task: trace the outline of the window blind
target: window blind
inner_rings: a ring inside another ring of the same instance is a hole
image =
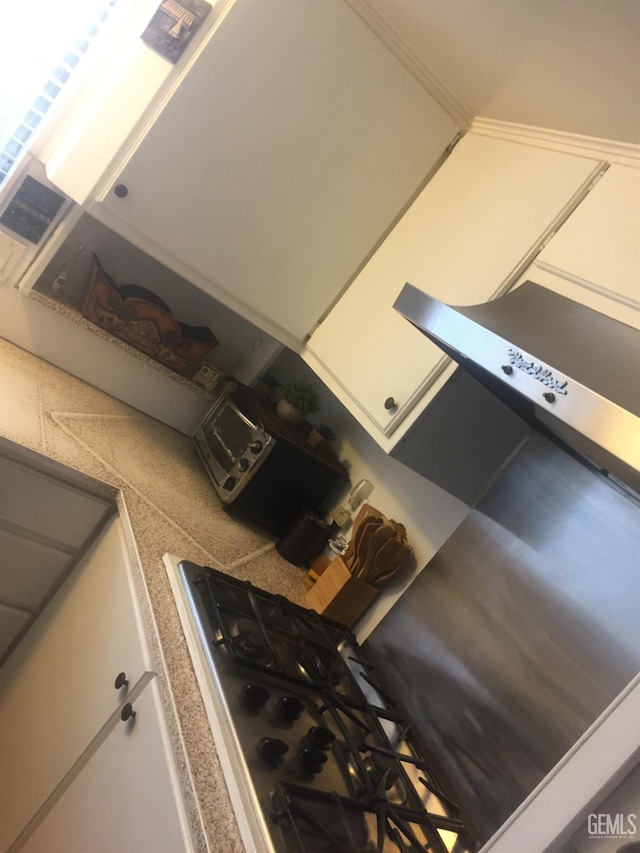
[[[9,121],[4,133],[0,133],[0,186],[5,182],[33,141],[36,133],[41,127],[55,101],[78,67],[82,59],[95,41],[118,0],[100,0],[93,4],[87,4],[82,19],[78,21],[76,30],[69,33],[68,41],[61,49],[59,58],[51,70],[45,73],[42,85],[34,99],[27,104],[17,120]]]

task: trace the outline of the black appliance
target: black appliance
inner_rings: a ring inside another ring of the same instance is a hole
[[[214,404],[194,433],[195,446],[225,510],[238,517],[255,523],[276,535],[281,535],[289,530],[304,509],[321,509],[339,484],[347,481],[346,471],[328,446],[314,448],[307,442],[304,428],[290,425],[277,417],[273,404],[259,400],[249,388],[234,380],[224,380]]]
[[[429,851],[433,853],[465,853],[476,849],[455,805],[448,797],[425,756],[420,751],[393,698],[379,685],[375,670],[348,629],[311,611],[223,574],[167,555],[165,561],[203,694],[209,713],[221,760],[247,849],[272,853],[332,853]]]

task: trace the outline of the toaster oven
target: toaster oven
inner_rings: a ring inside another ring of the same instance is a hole
[[[278,417],[272,404],[260,401],[249,388],[234,380],[224,380],[216,401],[194,433],[195,446],[224,508],[231,514],[255,523],[279,536],[289,529],[304,509],[325,510],[332,496],[347,480],[346,472],[328,447],[317,449],[308,444],[303,428],[290,426]]]

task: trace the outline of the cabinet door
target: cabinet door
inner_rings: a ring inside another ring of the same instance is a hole
[[[120,233],[224,302],[252,309],[249,318],[259,326],[266,319],[284,334],[302,340],[403,208],[457,133],[457,126],[342,0],[302,3],[297,0],[235,0],[191,68],[93,212]],[[127,186],[127,197],[118,197],[110,190],[114,183]],[[176,268],[176,258],[187,266]]]
[[[177,853],[191,848],[186,831],[171,762],[168,756],[160,702],[155,679],[143,691],[133,704],[136,715],[134,720],[118,724],[75,778],[20,850],[26,853],[116,853]]]
[[[598,165],[596,161],[471,133],[467,134],[307,343],[312,367],[316,359],[338,386],[338,395],[378,441],[393,432],[419,399],[425,405],[425,392],[448,363],[441,351],[391,308],[406,281],[452,304],[468,305],[489,301],[509,288],[548,233],[587,184]],[[385,409],[385,399],[392,398],[397,408]]]
[[[640,311],[640,169],[614,164],[603,176],[589,194],[571,215],[536,259],[534,266],[563,280],[554,288],[568,296],[610,314],[602,302],[603,298],[619,306],[611,308],[622,321],[631,322],[623,312],[623,306]]]
[[[110,521],[98,540],[69,577],[0,671],[0,850],[6,849],[57,785],[107,720],[123,697],[114,687],[114,678],[124,670],[132,686],[149,667],[140,632],[138,618],[129,586],[124,540],[120,520],[116,518]]]

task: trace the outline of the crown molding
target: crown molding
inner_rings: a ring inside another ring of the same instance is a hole
[[[346,3],[370,30],[375,34],[406,69],[462,129],[466,129],[473,121],[473,111],[463,100],[456,95],[446,83],[412,47],[401,35],[381,10],[372,6],[367,0],[345,0]]]
[[[613,140],[605,139],[549,129],[479,117],[474,117],[469,128],[469,132],[505,139],[524,144],[553,149],[579,156],[591,157],[614,163],[640,168],[640,145]]]
[[[381,4],[373,5],[372,0],[344,0],[347,4],[362,21],[385,45],[417,81],[458,124],[461,129],[481,134],[560,151],[578,156],[592,157],[627,166],[640,167],[640,145],[595,137],[475,116],[471,107],[457,94],[448,85],[398,31],[385,14]]]

